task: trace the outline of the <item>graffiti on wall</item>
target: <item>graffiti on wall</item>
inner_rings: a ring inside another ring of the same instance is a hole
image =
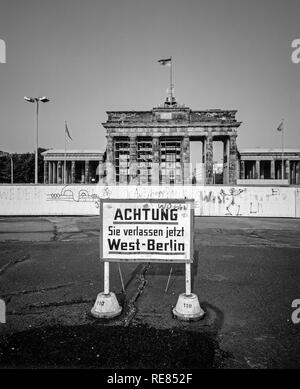
[[[278,196],[280,195],[280,191],[279,188],[271,188],[271,193],[266,195],[266,197]]]
[[[258,215],[263,214],[263,209],[262,202],[256,201],[258,202],[250,202],[250,207],[249,211],[250,215]]]
[[[293,197],[291,198],[293,189],[281,188],[272,188],[262,187],[258,188],[252,187],[245,187],[241,188],[237,187],[222,187],[222,189],[209,187],[208,188],[202,187],[200,191],[196,190],[195,197],[196,201],[195,203],[196,209],[200,210],[200,215],[204,214],[226,216],[272,216],[272,212],[282,214],[278,207],[283,206],[282,211],[284,214],[291,205],[290,200],[294,201]]]
[[[300,217],[300,188],[272,187],[266,187],[198,186],[194,185],[186,186],[114,186],[92,185],[64,185],[60,186],[46,185],[2,185],[0,189],[0,215],[39,215],[60,214],[64,215],[73,214],[88,214],[95,215],[99,213],[100,200],[106,198],[150,198],[172,199],[180,198],[195,199],[195,216],[233,216]]]
[[[222,189],[221,188],[220,194],[226,202],[228,198],[228,202],[225,206],[227,211],[225,215],[234,216],[242,216],[242,212],[241,214],[240,211],[241,206],[239,203],[239,197],[242,193],[246,191],[246,189],[242,189],[230,188],[228,193],[227,193]]]
[[[100,199],[99,195],[94,193],[90,193],[89,190],[85,189],[80,189],[76,191],[73,186],[72,188],[67,185],[62,188],[59,192],[52,192],[47,194],[47,201],[59,201],[70,202],[85,203],[92,202],[94,203],[96,208],[100,208]]]
[[[242,216],[240,202],[241,194],[248,190],[245,188],[236,188],[232,187],[227,189],[222,188],[222,189],[216,191],[212,190],[207,191],[203,190],[199,191],[199,195],[200,201],[196,205],[200,206],[203,210],[203,204],[223,205],[225,209],[224,210],[224,215],[229,216]]]

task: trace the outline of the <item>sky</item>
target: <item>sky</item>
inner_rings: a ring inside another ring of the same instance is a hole
[[[165,100],[169,79],[168,68],[158,65],[158,60],[172,55],[175,91],[178,102],[196,110],[217,108],[238,110],[237,119],[243,122],[238,131],[238,149],[258,147],[281,148],[281,134],[275,130],[284,117],[284,147],[300,148],[300,64],[295,64],[291,61],[292,41],[300,38],[300,0],[78,0],[0,0],[0,38],[6,43],[6,63],[0,63],[0,150],[11,152],[33,152],[35,148],[35,106],[24,101],[23,96],[47,96],[52,101],[41,105],[39,117],[39,147],[64,149],[64,123],[66,119],[73,141],[68,142],[68,149],[82,149],[104,150],[106,146],[105,131],[101,124],[107,120],[106,110],[150,110]]]

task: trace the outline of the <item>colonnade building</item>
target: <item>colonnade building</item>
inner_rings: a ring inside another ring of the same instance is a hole
[[[103,163],[103,152],[99,150],[48,150],[42,153],[44,160],[44,183],[51,184],[70,184],[77,183],[86,184],[99,182],[99,176],[103,175],[102,171]]]
[[[260,149],[247,149],[239,151],[240,169],[240,180],[287,180],[287,183],[291,185],[300,185],[300,148],[296,149],[272,149]]]

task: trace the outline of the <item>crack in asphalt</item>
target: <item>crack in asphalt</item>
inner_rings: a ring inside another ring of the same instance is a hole
[[[82,299],[75,299],[67,301],[59,301],[47,303],[41,303],[31,304],[26,307],[29,309],[29,311],[22,311],[8,310],[7,313],[9,315],[27,315],[36,314],[38,312],[32,312],[31,310],[34,309],[46,308],[57,307],[74,305],[81,304],[90,303],[94,301],[94,299],[84,299],[80,298]],[[42,311],[38,311],[39,314],[40,313],[45,313]]]
[[[98,232],[94,231],[85,231],[83,232],[78,232],[64,233],[60,233],[58,238],[55,240],[63,241],[61,242],[73,241],[77,240],[76,241],[94,238],[98,238],[99,234]]]
[[[151,265],[149,263],[143,267],[141,274],[140,272],[139,277],[139,283],[137,291],[129,301],[127,305],[127,311],[125,316],[123,320],[123,323],[124,327],[128,327],[131,322],[136,314],[138,310],[136,306],[136,303],[138,299],[142,293],[145,288],[147,281],[145,276]]]
[[[87,299],[79,298],[81,299],[75,299],[67,301],[62,301],[64,300],[54,302],[46,303],[39,303],[31,304],[27,307],[30,309],[35,308],[42,308],[55,307],[72,305],[79,304],[95,302],[93,301],[95,300],[91,298]]]
[[[121,320],[117,320],[118,324],[128,327],[131,322],[135,316],[138,310],[136,306],[136,302],[145,289],[147,282],[146,278],[146,274],[150,267],[150,262],[144,266],[141,272],[136,275],[136,278],[139,284],[136,291],[132,297],[125,305],[124,309],[125,313]],[[67,301],[58,301],[46,303],[37,303],[28,305],[27,307],[30,311],[20,311],[8,310],[7,313],[9,315],[25,315],[36,314],[36,312],[32,312],[31,309],[36,309],[56,307],[90,303],[94,302],[94,298],[85,299],[81,298]],[[70,283],[44,288],[40,288],[36,289],[13,292],[1,295],[4,297],[9,297],[10,301],[13,296],[41,292],[63,288],[68,286],[72,286],[77,283],[74,282]],[[42,311],[37,311],[40,313]]]
[[[8,269],[9,268],[17,264],[25,261],[29,259],[30,257],[30,255],[26,255],[20,258],[14,259],[11,260],[0,268],[0,275],[3,275]]]
[[[27,290],[18,291],[10,292],[5,294],[1,294],[2,297],[9,297],[13,296],[22,295],[28,294],[41,292],[63,288],[68,286],[72,286],[76,284],[76,282],[72,282],[68,283],[54,286],[39,288],[38,288]]]
[[[256,238],[260,240],[262,240],[269,243],[273,243],[273,241],[268,238],[262,236],[256,232],[254,231],[250,231],[249,236],[252,237]]]

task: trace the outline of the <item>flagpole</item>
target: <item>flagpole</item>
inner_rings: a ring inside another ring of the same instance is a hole
[[[172,71],[172,56],[169,58],[171,59],[170,64],[170,106],[172,106],[173,98],[172,83],[172,76],[173,78]]]
[[[65,122],[65,132],[64,130],[65,136],[65,142],[64,157],[64,184],[66,184],[66,180],[67,182],[66,177],[66,120]]]
[[[281,139],[282,147],[282,179],[284,179],[284,125],[282,125],[282,129],[281,133],[282,133]],[[282,120],[282,124],[284,121],[285,120]]]

